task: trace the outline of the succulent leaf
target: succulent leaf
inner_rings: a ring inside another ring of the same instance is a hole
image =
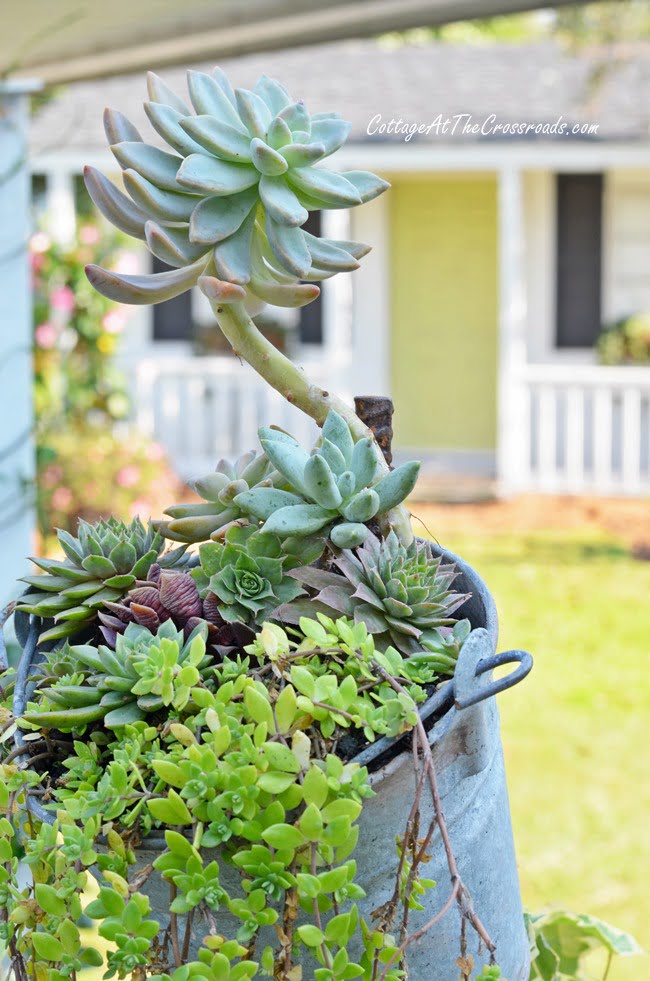
[[[122,142],[110,147],[122,169],[133,169],[142,176],[161,188],[174,191],[182,190],[176,180],[176,175],[182,162],[182,158],[141,142]]]
[[[104,216],[114,225],[127,234],[140,239],[145,239],[145,224],[148,216],[100,172],[91,167],[85,167],[84,172],[84,181],[89,194],[94,203]]]
[[[207,258],[203,257],[191,265],[181,268],[148,275],[120,275],[93,264],[86,266],[86,274],[93,287],[104,296],[115,301],[132,304],[148,304],[161,302],[181,294],[196,285],[206,265]]]
[[[402,465],[389,473],[376,484],[375,489],[379,497],[379,509],[384,512],[393,508],[410,494],[415,486],[420,468],[420,463],[414,461]]]
[[[350,549],[361,545],[365,540],[368,534],[368,529],[363,523],[344,522],[337,525],[332,529],[331,536],[332,541],[337,547]]]
[[[188,222],[201,199],[193,195],[160,189],[133,170],[129,169],[123,172],[123,182],[129,194],[137,206],[146,214],[164,221]]]
[[[259,180],[259,172],[253,167],[247,164],[238,164],[197,153],[187,156],[178,169],[178,182],[181,186],[204,194],[225,196],[243,191],[256,184]]]
[[[153,102],[144,102],[145,112],[152,126],[167,143],[180,154],[184,155],[202,151],[202,146],[190,137],[181,124],[187,115],[179,112],[173,107]]]

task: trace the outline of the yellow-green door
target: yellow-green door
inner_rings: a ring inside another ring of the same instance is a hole
[[[395,435],[397,446],[424,449],[493,450],[496,442],[497,303],[497,189],[495,176],[451,175],[393,182],[390,199],[391,303],[391,378],[395,412]]]

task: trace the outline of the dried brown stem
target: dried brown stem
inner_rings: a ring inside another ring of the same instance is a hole
[[[178,930],[178,919],[176,913],[170,913],[170,920],[169,924],[172,947],[176,967],[180,967],[182,963],[179,941]],[[177,889],[174,883],[170,881],[170,907],[177,894]]]
[[[455,901],[459,904],[461,915],[467,918],[492,955],[496,947],[476,913],[471,906],[471,900],[459,872],[451,843],[441,802],[435,767],[427,733],[419,714],[413,737],[418,740],[423,759],[423,767],[426,772],[433,803],[435,819],[440,831],[450,873],[452,888],[450,895],[441,910],[422,927],[405,939],[388,963],[379,977],[379,981],[384,981],[392,965],[402,957],[408,946],[420,938],[434,926],[451,907]],[[399,694],[408,694],[400,683],[373,659],[372,665],[381,677]]]

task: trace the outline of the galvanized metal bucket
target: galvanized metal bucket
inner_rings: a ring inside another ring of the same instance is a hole
[[[529,948],[522,911],[495,694],[523,679],[533,665],[530,655],[519,650],[496,654],[498,624],[493,598],[477,572],[456,556],[434,545],[434,552],[458,567],[458,590],[473,594],[456,615],[470,619],[473,630],[462,649],[453,681],[434,694],[422,707],[421,715],[426,724],[436,719],[428,730],[444,811],[457,863],[473,904],[497,947],[496,959],[507,981],[527,981],[529,974]],[[373,787],[378,795],[365,803],[360,820],[360,839],[354,856],[359,866],[357,879],[367,894],[359,903],[361,914],[370,920],[372,911],[387,901],[392,893],[397,860],[396,837],[402,834],[416,787],[409,744],[404,741],[382,739],[365,749],[356,759],[371,770]],[[409,948],[409,981],[455,981],[459,973],[456,961],[460,952],[461,913],[455,904],[423,939]],[[440,836],[435,834],[429,850],[431,855],[424,874],[438,883],[424,898],[425,910],[411,915],[411,930],[427,922],[446,901],[452,883]],[[14,713],[20,716],[30,695],[30,676],[42,655],[35,646],[38,624],[16,625],[24,651],[18,671],[14,704]],[[168,885],[154,873],[142,888],[150,898],[153,916],[164,924],[169,914]],[[165,845],[162,834],[149,836],[138,850],[138,868],[150,864]],[[489,962],[489,954],[471,929],[467,929],[467,951],[473,958],[476,971]],[[221,880],[232,894],[241,894],[238,871],[224,865]],[[208,928],[204,920],[196,921],[189,953],[194,954]],[[54,817],[31,798],[27,804],[36,817],[52,822]],[[277,943],[276,932],[270,927],[259,939],[258,950]],[[518,666],[506,677],[493,680],[493,668],[513,662]],[[218,913],[217,926],[229,933],[235,919]],[[430,804],[422,798],[422,824],[427,826],[433,815]],[[313,977],[314,961],[304,962],[304,981]],[[360,951],[351,948],[352,959]]]

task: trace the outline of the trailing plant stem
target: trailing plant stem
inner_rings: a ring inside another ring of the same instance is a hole
[[[211,305],[220,328],[232,347],[235,354],[247,362],[261,377],[287,400],[313,419],[321,428],[329,411],[333,409],[346,420],[355,441],[367,437],[372,438],[375,444],[379,466],[384,474],[388,472],[388,466],[371,430],[361,421],[352,408],[337,396],[310,382],[303,370],[294,364],[263,336],[247,313],[242,302],[226,304],[211,301]],[[400,505],[388,513],[388,522],[405,546],[413,540],[409,514],[404,506]]]

